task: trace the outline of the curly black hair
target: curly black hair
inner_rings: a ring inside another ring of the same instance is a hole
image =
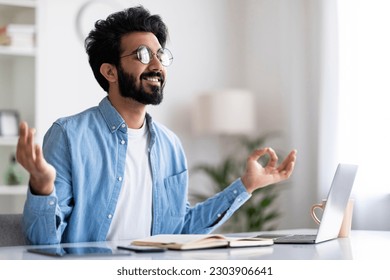
[[[168,30],[166,26],[159,15],[153,15],[146,9],[142,6],[139,6],[130,8],[111,14],[104,20],[100,20],[96,21],[94,28],[89,34],[85,40],[85,48],[89,58],[89,63],[96,79],[104,91],[108,92],[109,84],[108,82],[100,72],[100,68],[103,63],[109,63],[118,66],[119,64],[121,49],[121,38],[125,35],[132,32],[151,32],[156,36],[161,46],[165,47],[166,41],[168,37]]]

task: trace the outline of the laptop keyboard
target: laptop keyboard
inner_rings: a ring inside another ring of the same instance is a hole
[[[313,242],[316,238],[316,235],[307,235],[293,234],[295,235],[291,235],[275,238],[278,240],[313,240]]]
[[[290,235],[282,237],[276,238],[274,239],[274,243],[277,244],[311,244],[315,243],[316,237],[316,235],[298,234],[293,234],[295,235]]]
[[[256,237],[267,238],[271,238],[273,239],[275,244],[282,243],[288,243],[286,244],[293,243],[298,243],[296,244],[303,243],[307,243],[312,244],[310,243],[315,243],[316,237],[316,235],[312,234],[294,234],[290,235],[282,234],[262,234]]]

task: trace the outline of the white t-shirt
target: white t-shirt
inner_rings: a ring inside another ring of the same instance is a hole
[[[149,139],[149,132],[146,123],[139,129],[132,129],[128,128],[128,142],[126,158],[124,179],[111,225],[107,236],[107,240],[118,240],[139,238],[151,235],[152,207],[152,179],[149,161],[148,149]]]

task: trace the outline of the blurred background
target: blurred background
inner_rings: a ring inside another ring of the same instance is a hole
[[[288,228],[312,228],[317,226],[310,218],[310,206],[326,197],[338,162],[359,164],[359,169],[352,196],[355,200],[353,229],[390,230],[390,184],[387,176],[390,136],[388,125],[390,114],[388,109],[390,46],[388,33],[390,5],[386,0],[337,1],[333,0],[169,0],[165,1],[143,0],[56,0],[0,0],[0,213],[22,212],[28,177],[12,159],[17,139],[15,126],[21,118],[37,129],[37,142],[41,143],[45,132],[57,118],[73,114],[98,104],[105,94],[95,81],[84,50],[83,41],[95,21],[117,10],[141,4],[153,13],[160,14],[169,28],[170,36],[167,46],[174,54],[174,63],[169,67],[164,103],[148,110],[155,120],[165,124],[179,136],[186,151],[190,172],[190,200],[195,204],[200,197],[211,195],[216,189],[216,169],[226,181],[240,173],[250,149],[257,145],[272,146],[282,158],[292,149],[298,149],[298,159],[294,174],[287,182],[275,187],[273,193],[261,192],[253,196],[253,209],[245,209],[243,216],[260,215],[258,204],[269,211],[269,225],[256,224],[249,229]],[[237,223],[233,231],[245,231],[249,227]]]

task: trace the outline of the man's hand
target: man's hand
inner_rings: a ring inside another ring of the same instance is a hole
[[[280,182],[289,178],[293,171],[295,164],[297,150],[292,150],[289,154],[279,166],[277,166],[278,158],[275,152],[272,148],[265,148],[263,149],[256,150],[248,157],[247,161],[245,174],[241,178],[244,185],[249,193],[251,193],[257,189],[264,187],[268,185],[273,184]],[[266,166],[263,167],[258,161],[260,157],[264,156],[264,155],[268,154],[270,158]]]
[[[19,127],[19,139],[17,145],[16,157],[18,162],[30,173],[30,185],[32,193],[38,195],[48,195],[52,193],[54,186],[54,181],[56,176],[56,172],[53,166],[47,163],[43,156],[42,150],[39,145],[34,143],[34,139],[35,129],[29,128],[26,122],[22,122]]]

